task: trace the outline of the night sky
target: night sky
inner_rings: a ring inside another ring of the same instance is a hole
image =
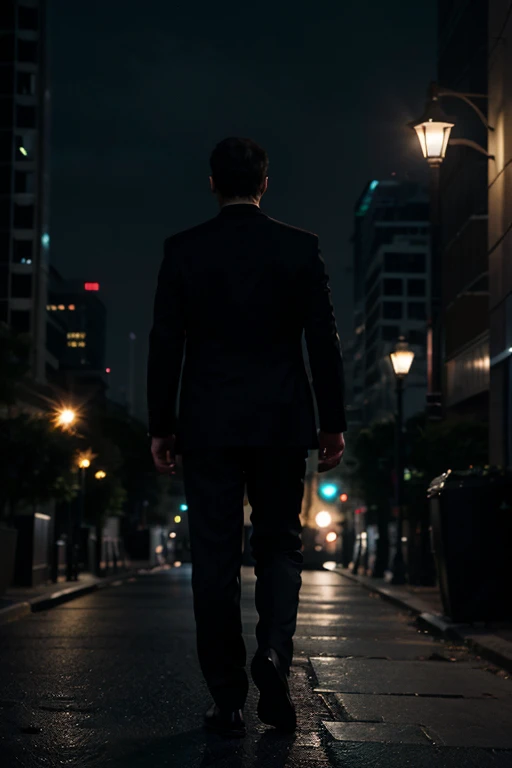
[[[51,253],[54,264],[66,278],[81,277],[100,282],[108,311],[107,365],[112,367],[110,396],[120,400],[128,373],[128,333],[137,333],[137,414],[145,419],[145,367],[154,289],[165,237],[214,216],[218,210],[208,184],[210,150],[221,139],[231,135],[250,136],[266,148],[270,156],[269,189],[261,208],[274,217],[318,233],[329,272],[341,338],[345,341],[353,333],[350,265],[353,206],[367,180],[423,169],[415,136],[404,124],[421,114],[426,87],[435,74],[435,2],[409,3],[402,0],[317,0],[313,2],[186,2],[171,0],[49,0],[52,115]]]

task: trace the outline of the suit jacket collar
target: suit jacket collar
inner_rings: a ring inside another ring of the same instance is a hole
[[[266,216],[265,215],[258,206],[248,203],[240,203],[238,204],[230,204],[222,207],[218,216],[225,217],[251,216],[260,215]]]

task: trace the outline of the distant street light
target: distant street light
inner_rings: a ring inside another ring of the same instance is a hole
[[[56,415],[56,421],[57,425],[63,427],[67,427],[71,425],[76,421],[77,415],[75,411],[69,408],[65,408],[58,411]]]
[[[337,535],[335,531],[327,533],[326,537],[326,541],[330,543],[332,543],[336,541],[337,539]]]
[[[79,463],[78,465],[80,469],[86,469],[90,467],[91,461],[87,458],[81,458],[79,459]]]
[[[390,355],[391,361],[395,375],[396,381],[397,410],[395,428],[395,464],[396,486],[396,506],[398,511],[396,540],[396,550],[393,565],[393,573],[392,584],[406,584],[406,572],[402,546],[403,532],[403,482],[404,478],[403,455],[403,389],[404,381],[410,370],[414,357],[414,352],[409,349],[404,337],[400,337],[395,349]]]
[[[316,516],[315,520],[318,527],[323,528],[327,527],[331,524],[332,520],[331,514],[326,511],[320,511]]]
[[[182,519],[180,515],[176,515],[174,518],[174,522],[176,523],[180,523]]]
[[[107,475],[105,471],[101,470],[99,470],[95,473],[95,477],[98,481],[99,480],[105,479]]]

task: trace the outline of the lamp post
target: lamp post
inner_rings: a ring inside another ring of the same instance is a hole
[[[80,493],[76,518],[74,521],[70,514],[69,527],[69,533],[70,547],[68,551],[68,557],[67,580],[78,580],[81,527],[84,515],[85,507],[86,477],[86,471],[90,466],[96,455],[92,453],[91,448],[86,451],[78,454],[76,464],[80,471]]]
[[[452,97],[462,100],[472,108],[488,130],[492,130],[482,112],[472,101],[476,98],[488,98],[483,94],[473,94],[463,93],[440,87],[435,83],[431,83],[428,90],[426,106],[422,116],[409,124],[417,134],[423,155],[430,167],[430,218],[431,240],[430,283],[431,298],[427,329],[427,360],[428,372],[427,395],[427,419],[436,420],[442,419],[442,395],[443,373],[442,346],[442,263],[440,199],[440,168],[445,158],[448,146],[467,146],[493,159],[486,150],[475,142],[464,138],[450,139],[452,129],[455,125],[454,121],[444,113],[440,103],[441,97]]]
[[[390,355],[396,381],[396,390],[397,408],[395,426],[395,463],[396,485],[397,531],[396,551],[394,556],[392,584],[406,584],[406,570],[402,547],[403,527],[403,476],[404,472],[403,449],[403,392],[404,380],[408,374],[414,358],[414,352],[409,349],[404,337],[400,337],[395,349]]]
[[[60,429],[64,432],[73,432],[73,428],[78,420],[78,412],[69,406],[57,405],[53,411],[53,423],[55,427]],[[68,536],[66,558],[67,572],[66,577],[69,582],[73,579],[72,527],[72,517],[71,504],[68,500],[67,504],[68,528]],[[58,536],[57,521],[54,516],[53,525],[53,535],[51,577],[54,583],[58,583],[59,569]]]

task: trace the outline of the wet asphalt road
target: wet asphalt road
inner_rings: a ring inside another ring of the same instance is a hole
[[[0,755],[3,768],[18,766],[134,768],[166,766],[237,768],[318,768],[331,765],[346,768],[402,766],[453,768],[512,767],[512,740],[508,746],[507,721],[512,714],[512,682],[468,655],[464,649],[447,646],[421,633],[410,617],[340,576],[330,572],[304,572],[291,687],[298,709],[299,730],[295,736],[282,736],[259,723],[256,714],[256,691],[252,687],[245,712],[249,735],[241,742],[205,734],[201,727],[202,715],[210,700],[196,661],[189,566],[149,574],[0,627]],[[255,650],[253,632],[257,617],[252,602],[254,578],[249,568],[243,574],[244,625],[249,658]],[[455,729],[446,728],[452,717]]]

